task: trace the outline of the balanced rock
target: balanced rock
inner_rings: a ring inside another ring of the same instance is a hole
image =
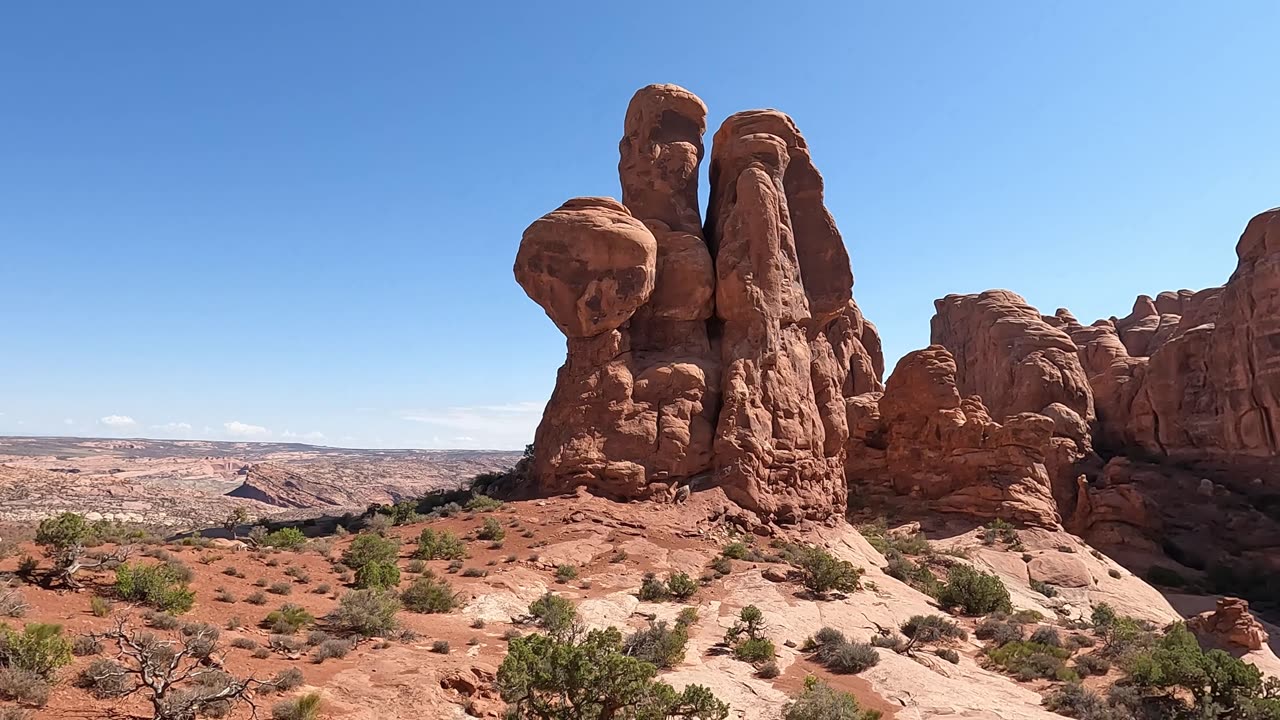
[[[587,338],[620,327],[647,300],[654,289],[657,257],[657,242],[646,226],[631,216],[626,207],[610,198],[585,197],[572,199],[534,223],[524,232],[515,266],[516,279],[528,295],[538,303],[557,326],[570,338]]]

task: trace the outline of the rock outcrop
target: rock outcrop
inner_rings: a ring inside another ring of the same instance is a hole
[[[1007,290],[989,290],[976,295],[950,295],[935,302],[936,313],[931,321],[931,342],[948,348],[956,359],[959,389],[962,393],[980,395],[995,417],[1002,418],[1025,412],[1039,413],[1051,404],[1057,403],[1072,411],[1087,424],[1094,419],[1093,396],[1074,343],[1069,335],[1048,322],[1020,296]]]
[[[960,396],[957,365],[948,349],[937,344],[905,355],[890,376],[884,393],[867,393],[847,400],[850,437],[846,460],[850,491],[874,496],[888,490],[920,509],[962,514],[981,519],[1001,518],[1049,528],[1059,527],[1061,522],[1046,461],[1052,442],[1056,421],[1038,413],[1019,413],[996,423],[978,396]]]
[[[1187,627],[1207,646],[1233,650],[1254,651],[1261,650],[1267,643],[1269,636],[1262,624],[1250,613],[1248,601],[1236,598],[1224,597],[1218,599],[1215,610],[1199,614],[1187,620]]]
[[[1097,404],[1099,444],[1114,452],[1138,450],[1155,457],[1246,469],[1274,468],[1280,460],[1280,210],[1271,210],[1252,218],[1237,244],[1238,267],[1224,287],[1193,292],[1185,290],[1139,297],[1130,316],[1101,321],[1085,328],[1064,312],[1057,316],[1076,343]]]
[[[514,269],[518,282],[567,336],[568,356],[535,437],[534,480],[544,493],[584,487],[608,496],[627,499],[669,494],[679,485],[716,486],[741,505],[767,519],[783,522],[824,518],[841,512],[845,504],[846,396],[880,389],[883,366],[878,335],[852,299],[853,276],[844,243],[823,200],[823,185],[805,141],[789,117],[772,109],[730,115],[715,135],[710,174],[712,195],[704,227],[697,207],[698,170],[703,154],[706,108],[694,94],[673,85],[654,85],[638,90],[627,111],[620,153],[621,204],[605,198],[577,198],[534,223],[524,234]]]

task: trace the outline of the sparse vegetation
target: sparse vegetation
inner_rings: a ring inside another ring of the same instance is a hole
[[[314,622],[314,617],[304,608],[295,604],[285,604],[280,609],[273,611],[267,615],[263,622],[263,626],[278,634],[292,634]]]
[[[385,636],[397,627],[396,614],[401,609],[401,602],[393,591],[373,588],[350,591],[341,597],[337,608],[327,617],[333,628],[338,631],[368,637]]]
[[[735,657],[745,662],[760,663],[773,659],[776,654],[776,646],[764,634],[765,627],[763,613],[759,608],[749,604],[740,611],[738,619],[726,634],[724,641],[732,650]]]
[[[460,603],[460,594],[453,591],[452,586],[445,580],[435,578],[433,574],[428,573],[416,579],[401,595],[401,600],[405,608],[411,611],[421,613],[446,613],[452,611]]]
[[[579,718],[583,720],[604,720],[608,718],[722,720],[728,716],[729,708],[704,687],[693,684],[678,692],[670,686],[655,679],[656,668],[653,664],[624,654],[622,635],[615,627],[604,630],[593,630],[580,640],[538,634],[512,639],[508,646],[508,653],[497,673],[497,687],[516,718]],[[617,711],[626,708],[626,716]]]
[[[445,531],[438,533],[433,529],[427,527],[421,531],[418,540],[418,546],[415,552],[415,557],[422,560],[462,560],[465,556],[465,547],[462,539],[452,533]]]
[[[505,539],[506,531],[495,517],[486,517],[481,527],[477,532],[477,538],[481,540],[492,541],[501,541]]]
[[[857,700],[852,694],[836,690],[811,675],[805,678],[804,690],[794,701],[787,705],[783,712],[783,720],[877,720],[882,716],[879,711],[861,709]]]
[[[394,562],[373,561],[359,567],[356,571],[354,576],[355,586],[360,589],[375,588],[393,588],[399,584],[401,576],[400,570]]]
[[[132,602],[139,602],[167,612],[180,614],[191,609],[195,599],[194,592],[187,587],[187,581],[182,579],[182,575],[172,564],[147,565],[126,563],[117,568],[116,573],[115,589],[120,598]]]
[[[306,537],[298,528],[292,527],[285,527],[280,529],[266,534],[262,539],[261,545],[272,547],[284,550],[296,550],[306,543]]]
[[[999,611],[1007,612],[1011,610],[1011,600],[1008,590],[998,576],[977,570],[966,564],[956,564],[949,569],[947,581],[940,591],[938,597],[939,602],[945,607],[958,607],[967,615],[982,615]]]

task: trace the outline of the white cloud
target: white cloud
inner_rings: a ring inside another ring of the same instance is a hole
[[[152,425],[149,429],[165,433],[186,435],[190,433],[192,429],[191,424],[184,422],[170,422],[162,425]]]
[[[323,441],[325,437],[324,433],[316,431],[301,433],[296,433],[290,430],[286,430],[281,434],[281,438],[288,439],[303,440],[313,442]]]
[[[249,438],[269,436],[271,433],[266,427],[249,424],[239,421],[230,421],[223,424],[223,428],[228,435],[239,438]]]
[[[74,420],[70,418],[67,418],[63,420],[63,424],[69,426],[74,424]]]
[[[430,441],[432,445],[439,447],[445,446],[479,448],[518,448],[531,441],[544,405],[538,402],[518,402],[496,405],[461,406],[435,409],[403,411],[400,415],[401,419],[431,426],[436,430],[453,431],[445,434],[448,442],[439,434],[433,434]]]
[[[109,427],[118,428],[132,427],[137,424],[135,420],[129,416],[117,415],[111,415],[103,417],[99,421],[100,423]]]

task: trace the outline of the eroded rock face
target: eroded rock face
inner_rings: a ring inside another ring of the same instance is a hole
[[[1135,448],[1153,456],[1193,462],[1202,461],[1222,466],[1275,466],[1280,453],[1280,211],[1272,210],[1252,218],[1237,244],[1238,266],[1224,288],[1160,293],[1155,300],[1141,295],[1129,316],[1082,327],[1072,318],[1059,316],[1065,330],[1075,340],[1095,397],[1100,445],[1118,453]]]
[[[847,399],[846,406],[850,437],[846,455],[850,492],[882,494],[886,488],[899,497],[905,496],[918,509],[962,514],[981,519],[1000,518],[1050,528],[1059,527],[1061,522],[1046,461],[1053,439],[1055,420],[1035,413],[1020,413],[995,423],[978,396],[962,397],[958,387],[957,364],[948,349],[935,345],[905,355],[891,374],[883,393],[867,393]]]
[[[882,388],[883,363],[878,335],[852,299],[853,278],[847,251],[823,200],[823,185],[803,137],[789,117],[776,111],[752,111],[730,116],[716,133],[711,165],[711,198],[705,228],[698,213],[697,188],[707,108],[693,93],[673,85],[654,85],[638,90],[627,111],[619,165],[624,202],[579,198],[538,221],[526,232],[516,263],[516,278],[568,337],[568,355],[536,435],[533,476],[543,491],[557,492],[583,486],[612,497],[633,498],[671,492],[681,484],[718,485],[732,499],[766,519],[787,522],[841,514],[845,504],[844,456],[848,434],[845,397]]]
[[[1066,333],[1048,322],[1020,296],[1007,290],[989,290],[976,295],[950,295],[935,302],[936,313],[931,322],[931,342],[947,347],[956,358],[959,388],[963,394],[979,394],[996,419],[1026,412],[1040,412],[1050,404],[1058,403],[1072,410],[1087,423],[1094,420],[1094,409],[1092,393],[1078,356],[1076,345]]]

